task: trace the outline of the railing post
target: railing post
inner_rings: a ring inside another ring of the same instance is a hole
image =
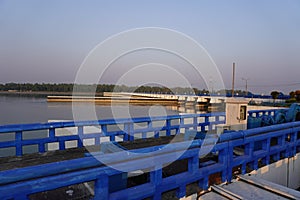
[[[293,127],[290,135],[291,137],[290,141],[291,145],[291,156],[295,156],[297,151],[297,145],[296,147],[297,137],[297,130],[296,132],[294,127]]]
[[[201,132],[205,132],[205,125],[202,124],[201,127]]]
[[[208,131],[211,131],[212,129],[212,124],[209,120],[210,116],[205,116],[205,123],[206,123],[208,127]]]
[[[258,168],[258,160],[256,158],[253,162],[253,170],[257,170]]]
[[[110,138],[111,143],[113,141],[115,141],[115,135],[111,135]]]
[[[232,141],[228,141],[226,142],[227,144],[227,149],[220,153],[222,154],[218,156],[220,157],[221,155],[221,162],[225,164],[227,167],[227,171],[226,176],[227,176],[226,178],[228,182],[231,182],[232,178],[232,171],[234,166],[233,165],[233,146]],[[223,172],[222,175],[222,182],[224,177],[225,178],[224,176],[223,178]],[[227,159],[226,157],[227,155]],[[227,164],[226,162],[227,160]]]
[[[179,132],[175,133],[177,134],[181,133],[181,127],[185,126],[184,125],[184,117],[181,117],[180,119],[180,123]]]
[[[252,142],[245,144],[245,155],[248,155],[250,158],[251,161],[253,158],[254,144],[253,140]],[[254,162],[250,163],[252,169],[254,169],[254,164],[252,163]],[[246,165],[246,164],[245,162],[245,166],[242,167],[245,167]]]
[[[209,186],[209,181],[208,176],[204,176],[202,180],[199,181],[198,185],[201,189],[206,190],[208,190]]]
[[[205,123],[209,123],[209,116],[206,115],[205,118]]]
[[[147,122],[147,127],[149,130],[153,128],[153,125],[151,120]],[[146,132],[145,135],[143,132],[142,136],[144,140],[145,139],[148,137]]]
[[[55,137],[55,128],[49,128],[49,137],[50,139],[54,139]]]
[[[193,128],[196,132],[197,130],[198,125],[198,121],[197,118],[199,117],[193,117]]]
[[[147,137],[147,132],[142,132],[142,139],[146,139]]]
[[[179,198],[183,198],[186,194],[186,186],[184,185],[180,186],[176,191],[176,196]]]
[[[286,147],[284,153],[284,157],[286,158],[290,157],[291,153],[291,134],[288,134],[284,136],[285,140],[284,140]]]
[[[21,156],[23,155],[22,140],[22,131],[18,131],[15,133],[16,147],[16,156]]]
[[[283,136],[278,137],[278,144],[281,146],[285,146],[285,142],[286,144],[285,139],[285,135],[281,135]],[[277,162],[279,159],[280,159],[281,155],[280,156],[281,152],[278,152],[276,156],[277,161],[276,159]]]
[[[220,116],[218,115],[219,116],[215,116],[215,121],[218,125],[220,122]]]
[[[199,169],[199,163],[198,152],[197,155],[194,156],[188,159],[188,171],[193,174],[197,173]]]
[[[166,121],[166,128],[167,126],[166,132],[166,136],[170,136],[171,134],[171,128],[170,130],[171,125],[171,121],[172,120],[168,119]]]
[[[245,145],[245,155],[247,155],[252,158],[253,157],[254,143],[255,142],[250,142],[246,144]]]
[[[154,138],[158,139],[159,137],[159,131],[155,131],[154,136]]]
[[[108,175],[104,174],[102,174],[95,180],[94,187],[95,188],[94,191],[95,194],[94,197],[95,200],[109,199],[109,180]]]
[[[125,136],[125,141],[133,141],[134,139],[134,127],[133,123],[125,123],[124,126],[124,130],[126,135]]]
[[[269,156],[271,139],[269,136],[267,139],[262,142],[262,149],[267,152],[267,156],[262,160],[264,160],[264,164],[267,165],[269,164],[270,160],[270,154]]]
[[[105,124],[106,125],[101,125],[101,132],[103,136],[107,136],[107,125]],[[100,142],[101,144],[101,141]]]
[[[155,187],[155,192],[152,198],[154,200],[160,200],[161,198],[162,191],[159,189],[161,188],[159,188],[162,182],[162,166],[156,166],[154,170],[150,172],[150,181]]]
[[[59,141],[59,150],[65,150],[65,141]]]
[[[95,137],[95,145],[99,145],[100,143],[100,137]]]
[[[78,145],[76,145],[80,148],[83,147],[83,133],[84,135],[83,130],[83,126],[78,126],[78,137],[79,137],[78,141]]]
[[[39,153],[44,153],[45,151],[45,145],[42,141],[42,143],[39,143],[38,147],[39,149]]]

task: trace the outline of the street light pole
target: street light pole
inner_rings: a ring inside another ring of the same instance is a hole
[[[234,89],[235,75],[235,63],[233,63],[232,74],[232,91],[231,94],[233,98],[234,96]]]
[[[248,82],[249,78],[242,78],[242,80],[244,80],[246,84],[245,88],[246,90],[246,96],[248,96]]]

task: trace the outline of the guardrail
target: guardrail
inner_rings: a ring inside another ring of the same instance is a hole
[[[264,126],[263,119],[270,119],[275,117],[276,112],[280,111],[277,109],[270,109],[268,110],[252,110],[248,111],[248,117],[247,128],[250,129]],[[279,109],[283,111],[283,112],[287,112],[289,110],[287,109]]]
[[[263,110],[259,110],[249,111],[248,124],[248,129],[272,125],[285,123],[289,122],[298,121],[300,120],[300,107],[298,104],[294,103],[287,109],[281,109]]]
[[[260,110],[250,110],[248,111],[249,117],[254,117],[254,118],[266,116],[274,116],[275,114],[275,112],[282,111],[286,111],[287,113],[288,109],[288,108],[286,109],[276,109]]]
[[[0,172],[0,199],[28,199],[31,194],[55,189],[76,184],[93,181],[94,183],[94,199],[141,199],[149,197],[153,199],[160,199],[162,194],[171,190],[176,190],[178,198],[186,195],[186,186],[192,183],[197,183],[200,188],[207,189],[210,183],[209,178],[214,175],[218,176],[222,182],[231,181],[233,173],[237,171],[243,174],[250,170],[256,169],[260,167],[287,157],[291,157],[300,152],[300,122],[291,122],[288,123],[241,131],[231,132],[225,133],[220,136],[217,143],[214,137],[208,137],[204,140],[198,139],[192,141],[188,141],[173,143],[168,149],[162,146],[146,148],[138,150],[131,150],[106,154],[97,154],[77,159],[63,161],[41,165],[3,171]],[[136,170],[149,171],[145,182],[132,187],[127,187],[116,190],[111,190],[110,181],[111,177]],[[164,166],[171,163],[174,159],[186,161],[186,170],[170,176],[163,176]],[[211,152],[216,159],[203,161],[199,160],[199,155],[201,156],[205,152]],[[196,130],[204,124],[200,124],[196,127],[194,123],[190,123],[183,128]],[[142,153],[151,151],[150,155]],[[120,167],[124,171],[119,171]]]
[[[82,147],[88,145],[98,145],[104,141],[114,141],[118,138],[118,141],[131,141],[137,138],[144,138],[166,136],[174,135],[189,129],[192,129],[203,132],[214,129],[215,125],[225,123],[225,113],[208,113],[206,114],[193,114],[169,116],[157,117],[147,117],[128,119],[117,119],[93,121],[71,122],[57,122],[41,124],[10,125],[0,126],[0,157],[11,155],[21,156],[27,152],[38,152],[42,153],[48,150],[49,146],[51,150],[64,150],[67,148],[71,148]]]

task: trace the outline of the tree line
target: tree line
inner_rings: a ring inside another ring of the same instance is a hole
[[[293,91],[289,92],[289,95],[285,95],[281,92],[279,92],[275,90],[270,93],[271,96],[274,100],[275,102],[275,99],[281,98],[282,99],[286,99],[286,103],[291,103],[300,102],[300,90]],[[286,98],[283,98],[284,97]]]
[[[179,87],[171,88],[155,86],[144,86],[136,87],[123,85],[103,84],[90,84],[92,85],[84,84],[60,83],[7,83],[3,84],[0,84],[0,91],[21,92],[62,92],[66,93],[73,92],[73,90],[80,92],[95,92],[99,93],[108,92],[126,92],[149,93],[172,94],[187,94],[208,95],[209,91],[205,89],[200,90],[196,88],[185,88]]]
[[[126,92],[147,93],[170,94],[203,95],[210,95],[231,96],[231,90],[210,91],[206,89],[190,88],[177,87],[171,88],[156,86],[142,86],[138,87],[122,85],[106,84],[85,84],[61,83],[10,83],[0,84],[0,91],[6,91],[29,92],[55,92],[72,93],[75,87],[75,91],[82,92],[95,92],[99,93],[108,92]],[[287,99],[287,102],[293,103],[294,102],[300,102],[300,89],[295,91],[290,91],[289,96],[277,91],[271,91],[270,97],[274,99]],[[256,95],[248,91],[239,90],[235,90],[234,93],[235,96],[239,96],[259,98],[260,95]]]
[[[83,92],[94,92],[98,93],[109,92],[127,92],[146,93],[169,94],[195,95],[208,95],[227,96],[231,96],[231,90],[210,91],[206,89],[190,88],[177,87],[171,88],[156,86],[141,86],[139,87],[122,85],[104,84],[84,84],[62,83],[15,83],[10,83],[0,84],[0,91],[31,92],[50,92],[48,93],[57,92],[70,93],[74,91]],[[234,92],[235,96],[242,96],[253,97],[254,94],[240,90],[235,90]]]

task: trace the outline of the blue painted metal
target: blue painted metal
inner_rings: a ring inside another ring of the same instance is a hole
[[[50,143],[59,143],[59,150],[64,150],[67,141],[77,141],[77,147],[82,147],[84,139],[94,139],[96,145],[100,143],[100,137],[109,137],[109,141],[114,141],[117,136],[122,136],[124,141],[130,140],[134,140],[135,137],[142,138],[148,138],[147,133],[155,133],[157,138],[161,135],[179,134],[181,129],[187,130],[192,129],[196,130],[199,126],[202,132],[204,132],[212,129],[214,125],[225,123],[225,113],[210,113],[208,114],[196,114],[180,115],[157,117],[147,117],[128,119],[116,119],[93,121],[65,122],[57,122],[40,124],[8,125],[0,126],[0,134],[3,135],[6,133],[15,133],[15,139],[7,141],[0,142],[0,158],[1,156],[1,149],[12,147],[14,147],[15,151],[14,155],[19,156],[23,155],[23,147],[30,145],[38,145],[38,150],[41,154],[46,151],[45,147]],[[46,131],[48,132],[48,136],[35,139],[24,139],[23,133],[26,131]],[[72,128],[72,127],[77,129],[77,133],[73,135],[59,136],[55,135],[55,130],[62,128]],[[85,134],[84,128],[89,126],[100,126],[101,128],[98,132]],[[134,129],[135,124],[148,122],[147,128],[145,127]],[[125,128],[122,130],[108,130],[108,127],[116,125]],[[153,122],[161,122],[162,126],[158,127],[152,127]],[[176,124],[172,125],[172,122],[175,122],[180,119],[180,124]],[[214,116],[216,120],[208,120]]]
[[[249,113],[248,122],[248,129],[266,126],[290,122],[292,122],[296,120],[297,113],[299,113],[300,111],[300,106],[296,103],[295,103],[291,105],[289,109],[282,109],[262,110],[254,110],[247,112]]]
[[[220,173],[222,182],[231,181],[233,169],[240,167],[242,173],[246,173],[246,166],[257,170],[259,160],[264,164],[284,158],[293,156],[300,151],[300,122],[292,122],[248,130],[225,133],[221,135],[217,144],[214,143],[214,138],[210,137],[204,141],[199,131],[207,129],[213,124],[224,122],[215,116],[224,116],[224,112],[220,114],[212,114],[181,116],[160,117],[153,119],[146,118],[111,120],[92,122],[72,122],[26,125],[12,125],[0,127],[0,133],[15,132],[16,136],[15,140],[0,142],[0,148],[11,147],[16,147],[16,155],[24,153],[19,151],[24,146],[32,144],[44,145],[50,142],[58,142],[63,143],[70,140],[79,140],[83,138],[109,137],[113,142],[115,136],[123,135],[125,140],[135,135],[151,131],[155,133],[163,131],[167,134],[175,134],[182,130],[189,132],[197,131],[196,135],[200,134],[199,139],[175,143],[166,148],[159,146],[107,154],[96,154],[87,157],[10,170],[0,171],[0,199],[12,199],[27,198],[31,194],[90,181],[95,181],[95,199],[141,199],[149,197],[153,199],[160,199],[162,193],[171,190],[177,190],[178,197],[184,197],[186,185],[196,182],[202,189],[207,189],[209,185],[209,176],[216,173]],[[119,177],[128,172],[150,168],[149,182],[129,188],[124,187],[114,188],[109,183],[112,177]],[[182,155],[177,160],[188,159],[188,170],[184,172],[167,177],[162,176],[162,167],[177,158],[178,154]],[[48,130],[49,134],[47,138],[29,140],[25,140],[20,136],[26,130]],[[55,136],[55,130],[62,127],[77,127],[78,135],[66,136]],[[199,154],[200,150],[205,152],[205,149],[218,157],[216,161],[210,160],[199,164]],[[104,132],[84,134],[84,127],[99,125]],[[163,120],[166,124],[159,130],[152,126],[155,120]],[[125,129],[110,131],[108,127],[115,124],[123,124]],[[236,155],[233,150],[237,147],[242,147],[245,152],[241,155]],[[146,121],[147,127],[135,129],[134,123],[141,123]],[[145,156],[146,152],[152,152],[151,157]],[[270,140],[277,140],[277,144],[271,144]],[[259,142],[261,144],[259,148],[255,148],[255,144]],[[100,159],[108,165],[104,165],[96,159]],[[213,115],[216,121],[209,121]],[[191,122],[185,122],[187,118],[192,119]],[[124,171],[117,171],[121,166]],[[203,120],[195,120],[195,118],[203,118]],[[176,124],[176,120],[181,122]],[[210,151],[212,143],[214,145]]]

